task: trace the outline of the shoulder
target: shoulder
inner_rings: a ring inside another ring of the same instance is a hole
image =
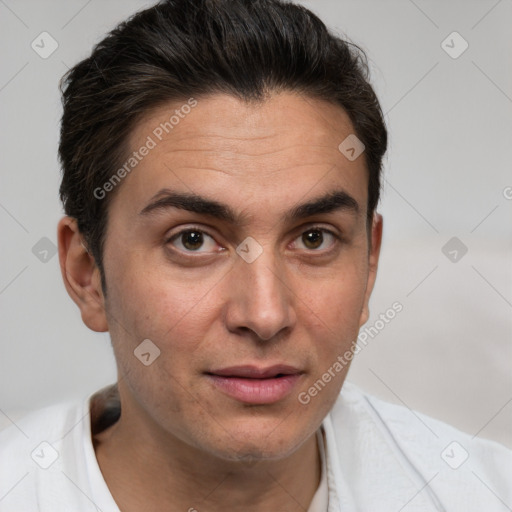
[[[45,509],[43,502],[47,499],[43,489],[55,488],[54,483],[58,481],[61,489],[66,489],[65,481],[69,484],[69,478],[73,478],[74,459],[79,452],[76,448],[84,428],[83,422],[88,420],[87,407],[83,402],[68,402],[43,408],[33,412],[12,424],[0,432],[0,498],[0,511],[39,510]],[[62,492],[62,500],[56,495],[54,503],[61,501],[65,506],[66,492]]]
[[[359,446],[356,455],[353,448],[348,448],[341,442],[335,442],[339,457],[359,456],[363,465],[365,457],[369,464],[378,465],[384,471],[400,473],[416,483],[419,493],[422,484],[431,490],[436,500],[450,510],[502,510],[504,502],[508,508],[512,505],[512,451],[495,442],[478,438],[462,432],[442,422],[402,406],[387,403],[363,392],[351,383],[345,383],[343,389],[328,418],[334,435],[337,439],[350,438],[354,446]]]
[[[10,423],[11,425],[0,431],[0,444],[3,454],[16,454],[21,455],[31,448],[36,448],[38,442],[56,440],[63,435],[67,428],[71,428],[79,419],[83,411],[83,404],[80,402],[68,402],[53,405],[33,411],[18,421]],[[5,455],[0,461],[0,468],[4,469],[6,462]],[[31,459],[31,453],[27,454]]]

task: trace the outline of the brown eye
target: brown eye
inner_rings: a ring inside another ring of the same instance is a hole
[[[323,236],[323,231],[315,229],[317,230],[312,230],[305,232],[302,236],[302,240],[305,246],[309,249],[316,249],[322,245],[324,237]]]
[[[197,231],[190,231],[181,234],[181,242],[184,247],[189,250],[197,250],[202,246],[204,242],[202,233]]]
[[[184,253],[190,253],[194,252],[202,254],[215,252],[219,247],[212,236],[201,230],[197,229],[188,229],[178,232],[166,242],[174,246],[175,248]]]
[[[315,252],[321,252],[322,250],[329,249],[339,241],[339,237],[329,230],[322,228],[316,227],[303,232],[295,241],[296,248],[303,249]]]

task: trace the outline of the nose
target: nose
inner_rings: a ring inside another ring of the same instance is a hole
[[[236,268],[230,272],[228,287],[228,298],[226,302],[225,319],[228,330],[241,334],[250,331],[260,340],[267,341],[272,339],[292,328],[296,321],[294,302],[294,294],[282,267],[270,251],[265,251],[254,261],[249,263],[240,258],[236,263]]]

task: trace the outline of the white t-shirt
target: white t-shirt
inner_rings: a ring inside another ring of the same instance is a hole
[[[317,433],[322,462],[321,482],[308,512],[411,512],[415,511],[480,512],[503,512],[512,510],[512,452],[497,443],[472,437],[442,423],[400,406],[388,404],[367,395],[347,381],[333,408]],[[82,404],[71,403],[52,406],[36,412],[0,433],[0,512],[120,512],[99,469],[92,442],[88,399]]]

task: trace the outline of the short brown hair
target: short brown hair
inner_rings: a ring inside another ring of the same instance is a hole
[[[95,46],[91,55],[74,66],[63,78],[60,84],[63,104],[59,152],[63,172],[60,193],[66,215],[75,218],[100,271],[104,293],[106,289],[102,260],[109,205],[114,190],[101,200],[96,197],[94,191],[108,181],[126,157],[128,136],[138,121],[148,110],[166,102],[224,92],[245,101],[262,101],[273,91],[291,90],[341,106],[350,118],[357,136],[365,146],[364,155],[369,174],[367,217],[372,217],[379,200],[381,166],[387,143],[387,132],[379,102],[368,80],[367,57],[360,48],[332,34],[318,17],[302,6],[280,0],[167,0],[140,12],[120,24]]]

